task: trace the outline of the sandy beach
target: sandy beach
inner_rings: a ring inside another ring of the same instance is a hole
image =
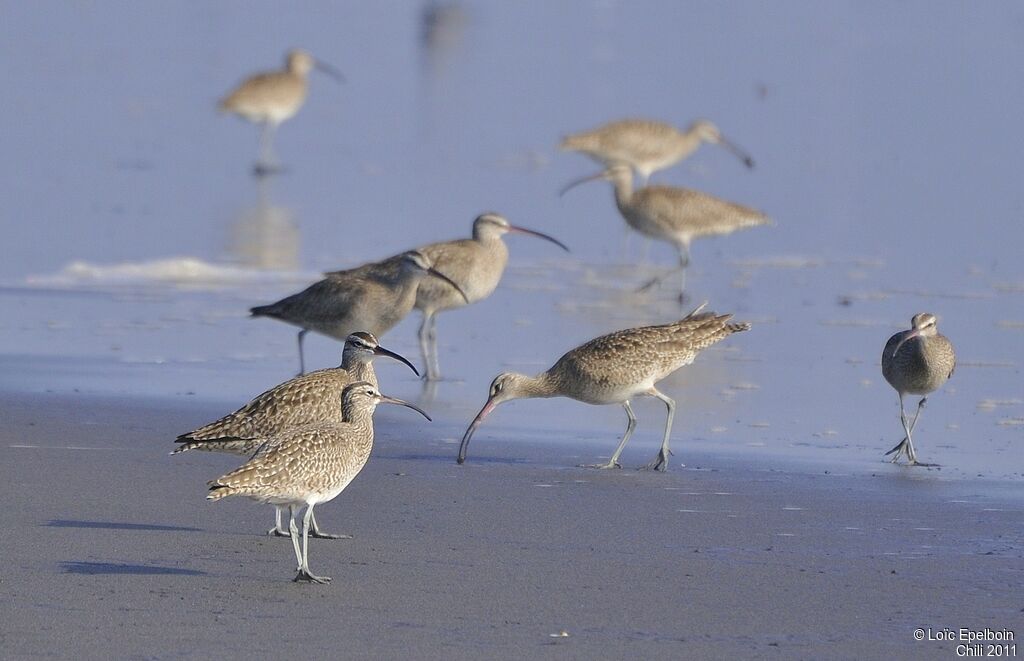
[[[381,411],[374,457],[343,496],[317,510],[324,529],[353,535],[353,540],[312,540],[310,566],[335,579],[329,587],[292,583],[293,561],[288,541],[264,536],[273,509],[243,499],[206,504],[204,483],[235,465],[234,457],[195,453],[169,457],[173,435],[218,413],[218,409],[188,402],[6,394],[0,400],[0,493],[5,504],[3,604],[0,608],[0,637],[6,658],[170,658],[307,657],[455,659],[504,658],[954,658],[956,641],[914,641],[914,629],[1009,629],[1021,634],[1024,508],[1014,484],[943,481],[933,471],[900,469],[880,463],[876,474],[859,476],[758,465],[677,448],[688,466],[662,474],[634,470],[596,471],[575,466],[611,449],[600,444],[490,444],[485,453],[457,467],[452,443],[436,441],[460,430],[411,423],[393,411]],[[649,447],[625,454],[636,465],[647,459]]]

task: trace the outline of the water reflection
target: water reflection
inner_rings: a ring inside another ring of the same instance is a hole
[[[441,2],[430,0],[424,4],[420,14],[419,48],[420,66],[420,78],[419,82],[421,99],[419,116],[421,133],[428,134],[433,126],[434,107],[438,99],[444,99],[445,78],[461,49],[469,19],[468,14],[458,2]]]
[[[268,270],[297,270],[299,265],[300,232],[292,210],[272,203],[270,189],[274,178],[270,176],[259,176],[254,178],[256,182],[257,197],[255,206],[242,209],[231,224],[228,250],[232,260],[241,265]]]
[[[465,10],[456,2],[440,2],[432,1],[425,4],[421,12],[420,25],[420,46],[421,68],[425,77],[436,79],[442,75],[460,48],[468,20]]]

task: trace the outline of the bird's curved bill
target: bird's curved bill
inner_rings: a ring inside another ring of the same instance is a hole
[[[466,293],[457,283],[447,276],[434,268],[427,269],[429,273],[445,281],[457,290],[464,299],[467,304],[470,302]]]
[[[418,407],[410,403],[403,400],[384,395],[381,395],[381,401],[383,402],[400,405],[416,411],[429,421],[433,419],[424,411]]]
[[[318,60],[314,63],[315,68],[335,79],[340,83],[347,83],[346,79],[340,71],[331,65]]]
[[[732,153],[743,162],[745,166],[751,169],[753,168],[755,164],[751,156],[743,149],[723,137],[720,137],[718,143]]]
[[[405,364],[418,376],[420,376],[420,374],[414,365],[404,357],[397,353],[380,346],[373,349],[373,354],[377,356],[386,356]]]
[[[569,248],[564,244],[558,240],[546,234],[533,230],[513,225],[509,225],[509,231],[515,233],[519,233],[537,237],[548,241],[558,246],[567,252],[570,252]]]
[[[570,190],[582,184],[599,179],[605,178],[607,173],[606,171],[602,171],[595,174],[587,176],[571,181],[560,190],[559,195],[562,196]]]
[[[892,357],[895,357],[901,347],[908,341],[919,336],[921,332],[918,330],[913,330],[905,336],[904,336],[902,340],[897,344],[892,353]]]
[[[462,439],[459,450],[457,461],[458,464],[463,464],[465,460],[470,439],[477,429],[498,404],[489,399],[488,401],[480,411],[467,429]]]

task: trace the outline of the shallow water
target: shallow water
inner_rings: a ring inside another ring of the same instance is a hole
[[[627,236],[605,184],[592,184],[559,198],[560,185],[595,168],[584,158],[555,150],[559,135],[636,114],[683,124],[708,116],[758,161],[752,172],[712,145],[652,180],[700,189],[766,211],[777,224],[694,244],[690,298],[754,323],[753,331],[729,338],[667,381],[663,390],[678,400],[674,459],[685,463],[687,446],[745,455],[766,463],[794,461],[838,471],[892,470],[879,459],[901,436],[895,394],[881,377],[878,361],[884,341],[919,311],[935,312],[961,359],[953,380],[930,399],[916,437],[920,457],[945,466],[916,476],[1020,479],[1024,474],[1024,284],[1019,112],[1024,94],[1014,82],[1024,57],[1024,8],[1010,4],[876,7],[814,3],[463,3],[440,4],[427,22],[428,4],[323,5],[284,15],[276,3],[190,6],[93,3],[60,8],[11,5],[1,22],[8,121],[0,128],[3,258],[0,262],[0,389],[216,398],[232,406],[291,375],[297,367],[292,327],[246,317],[247,308],[301,289],[323,270],[353,265],[426,242],[467,236],[473,216],[489,208],[569,243],[572,255],[526,237],[509,237],[511,264],[504,283],[488,301],[438,318],[444,380],[433,394],[434,432],[454,441],[482,403],[490,380],[500,370],[541,371],[566,350],[602,332],[679,316],[670,288],[638,296],[635,287],[675,259],[670,249]],[[345,71],[346,86],[315,75],[308,104],[276,136],[286,173],[259,183],[248,174],[257,143],[254,127],[214,112],[215,100],[248,72],[274,67],[297,44]],[[554,400],[507,404],[476,434],[470,461],[518,438],[581,441],[608,455],[625,424],[623,411]],[[637,404],[640,427],[625,462],[644,463],[660,438],[664,409],[656,400]],[[418,397],[421,386],[404,367],[380,365],[385,390],[401,397]],[[385,345],[419,362],[412,317],[382,338]],[[307,343],[309,365],[336,364],[340,344],[312,336]]]

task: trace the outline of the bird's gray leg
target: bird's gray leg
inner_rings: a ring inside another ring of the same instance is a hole
[[[311,515],[311,524],[310,535],[315,538],[328,539],[351,539],[352,535],[342,534],[333,534],[322,532],[319,527],[315,515]]]
[[[672,453],[669,447],[669,440],[674,417],[675,403],[672,399],[666,396],[656,389],[652,387],[648,394],[657,398],[664,402],[667,408],[667,415],[665,431],[661,448],[655,459],[645,467],[650,469],[667,471],[669,463],[669,457]]]
[[[436,327],[437,323],[436,313],[431,315],[429,328],[428,332],[429,336],[433,374],[433,379],[436,380],[440,379],[439,358]]]
[[[421,352],[422,360],[425,367],[425,374],[423,378],[426,380],[432,380],[431,363],[429,347],[429,322],[430,316],[428,312],[424,311],[418,332],[418,336]]]
[[[260,151],[259,160],[257,166],[258,170],[266,173],[272,171],[276,165],[276,159],[273,152],[273,140],[276,127],[275,122],[267,121],[262,124],[260,135],[259,144]]]
[[[900,407],[900,412],[901,422],[905,431],[905,438],[885,455],[894,454],[891,463],[896,463],[902,454],[905,452],[910,456],[907,448],[910,441],[911,432],[905,412],[902,392],[898,392]]]
[[[637,289],[638,292],[645,291],[676,273],[679,272],[681,275],[680,301],[682,302],[684,296],[686,280],[686,272],[689,262],[689,242],[677,244],[677,248],[679,252],[679,265],[653,278],[645,283]]]
[[[295,510],[294,506],[289,506],[289,529],[297,564],[297,570],[301,570],[302,564],[302,555],[299,547],[298,534],[298,529],[295,520]]]
[[[303,329],[298,332],[298,347],[300,362],[300,371],[298,375],[301,376],[305,374],[304,361],[304,354],[303,345],[304,337],[308,331],[307,329]]]
[[[308,581],[323,584],[331,581],[331,577],[321,576],[317,576],[311,573],[308,566],[308,537],[313,511],[313,505],[308,505],[305,512],[303,520],[302,543],[302,554],[299,567],[296,575],[293,581]]]
[[[419,332],[421,351],[426,369],[425,380],[431,381],[440,379],[439,366],[436,337],[436,313],[425,311]]]
[[[604,469],[621,468],[619,462],[619,458],[623,450],[634,431],[637,420],[631,408],[630,402],[628,400],[622,403],[628,417],[628,425],[621,441],[608,462],[604,464],[587,465],[586,467]]]
[[[281,516],[282,518],[282,506],[275,506],[275,526],[266,532],[270,536],[288,537],[290,533],[282,527]]]
[[[921,412],[927,401],[927,397],[924,397],[919,403],[914,417],[909,426],[909,432],[912,434],[915,428]],[[908,437],[906,435],[898,445],[885,454],[891,454],[904,447],[907,442]],[[937,464],[922,464],[918,463],[918,465],[933,466]],[[916,452],[915,454],[915,460],[916,458]],[[895,464],[895,459],[893,461]]]
[[[907,444],[907,452],[910,465],[914,465],[927,467],[932,466],[937,466],[937,464],[919,462],[916,457],[916,453],[913,445],[911,435],[918,421],[921,413],[927,401],[927,397],[922,397],[919,403],[913,419],[908,429]]]

